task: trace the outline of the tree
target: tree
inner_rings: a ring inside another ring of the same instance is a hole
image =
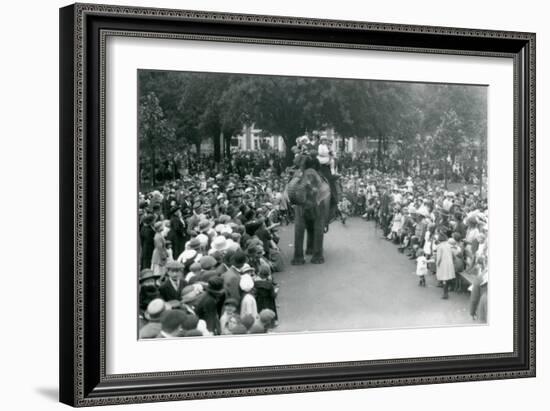
[[[169,126],[159,102],[158,98],[154,92],[151,92],[141,97],[139,109],[139,131],[140,149],[144,157],[150,158],[151,176],[151,184],[155,186],[155,179],[157,160],[159,156],[167,154],[175,141],[175,133],[173,127]]]
[[[433,136],[432,151],[434,155],[442,164],[444,172],[444,178],[445,188],[447,188],[447,169],[450,162],[451,168],[454,164],[457,154],[461,152],[464,148],[466,140],[461,119],[458,116],[454,109],[451,109],[442,114],[441,121]]]

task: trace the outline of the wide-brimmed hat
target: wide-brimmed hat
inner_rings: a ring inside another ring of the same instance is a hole
[[[222,251],[226,250],[228,245],[228,241],[227,240],[223,235],[219,235],[212,240],[211,247],[213,250]]]
[[[186,247],[187,249],[196,250],[201,246],[200,240],[196,237],[194,238],[191,239],[191,240],[187,242]]]
[[[145,312],[144,315],[145,318],[150,321],[156,321],[160,320],[161,315],[166,311],[171,310],[171,306],[162,299],[160,298],[156,298],[149,303]]]
[[[211,229],[213,224],[210,220],[201,220],[198,225],[198,229],[202,232],[207,231]]]
[[[187,261],[195,259],[195,258],[197,255],[197,251],[194,249],[187,249],[182,252],[178,258],[179,261],[185,264]]]
[[[139,281],[140,283],[148,279],[152,278],[156,279],[160,278],[160,275],[156,274],[150,269],[144,269],[140,271]]]
[[[206,247],[208,243],[209,239],[209,237],[205,234],[202,233],[197,235],[196,239],[199,241],[200,247]]]

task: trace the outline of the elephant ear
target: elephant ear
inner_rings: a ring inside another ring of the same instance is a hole
[[[307,179],[301,171],[297,171],[293,178],[289,181],[287,188],[287,192],[290,203],[296,205],[301,205],[305,204],[306,200],[306,191]]]

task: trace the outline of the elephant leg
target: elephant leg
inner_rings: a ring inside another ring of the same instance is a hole
[[[315,236],[314,231],[314,226],[315,222],[310,220],[305,219],[305,225],[307,234],[306,245],[306,255],[312,255],[314,251]]]
[[[319,264],[324,263],[323,246],[324,240],[325,224],[327,223],[329,216],[328,216],[330,205],[329,199],[323,203],[319,205],[319,210],[318,221],[315,222],[313,235],[314,237],[314,250],[312,258],[310,263]]]
[[[299,206],[295,206],[294,210],[295,212],[295,221],[294,234],[295,232],[294,241],[294,256],[291,262],[292,265],[300,265],[305,263],[303,251],[303,247],[305,226],[303,208]]]

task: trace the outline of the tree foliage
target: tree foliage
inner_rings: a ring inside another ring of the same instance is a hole
[[[139,71],[140,94],[147,97],[153,92],[158,99],[158,108],[150,101],[148,111],[161,109],[166,126],[173,129],[172,150],[183,150],[194,144],[200,151],[200,143],[206,140],[213,140],[217,160],[225,147],[220,146],[220,134],[224,137],[227,149],[230,138],[241,132],[244,126],[254,125],[268,135],[278,135],[283,137],[288,151],[296,138],[310,131],[331,128],[340,136],[374,140],[378,145],[376,154],[379,166],[383,167],[391,146],[405,169],[413,163],[440,162],[443,155],[450,156],[453,162],[460,157],[463,162],[472,158],[472,151],[476,152],[480,165],[484,161],[486,138],[487,95],[485,87],[454,85],[339,79],[181,72]]]

